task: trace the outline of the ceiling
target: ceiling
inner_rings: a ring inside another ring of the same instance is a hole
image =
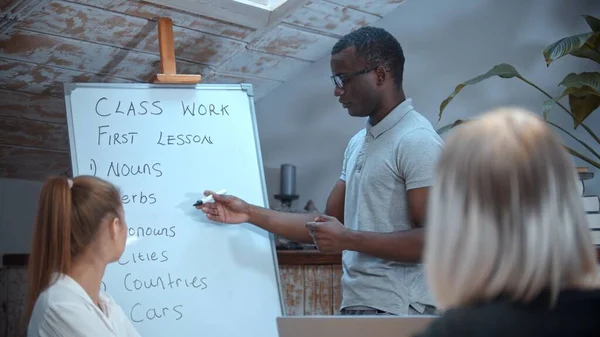
[[[241,9],[239,0],[203,0],[201,6],[190,0],[168,0],[169,8],[155,0],[142,1],[138,0],[0,0],[0,157],[0,177],[39,180],[53,174],[70,174],[70,158],[62,82],[147,82],[160,71],[157,22],[159,17],[170,17],[173,23],[178,74],[202,74],[204,83],[253,83],[256,101],[327,54],[339,37],[355,29],[375,22],[398,6],[404,0],[312,0],[288,0],[274,11],[257,13],[258,8],[248,5]]]

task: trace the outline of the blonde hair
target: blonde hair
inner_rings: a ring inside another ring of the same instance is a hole
[[[577,178],[575,168],[558,139],[541,119],[528,111],[518,108],[501,108],[486,113],[479,119],[463,124],[448,137],[446,146],[438,164],[436,180],[430,194],[425,254],[425,269],[430,287],[441,309],[470,305],[503,296],[515,301],[526,302],[547,291],[553,304],[562,289],[598,286],[599,278],[596,256],[582,202],[576,186]]]

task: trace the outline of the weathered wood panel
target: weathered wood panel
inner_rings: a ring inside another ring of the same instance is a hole
[[[8,274],[5,268],[0,267],[0,337],[3,337],[7,336],[7,323],[6,319],[7,315],[8,277]]]
[[[0,176],[10,178],[16,178],[32,180],[42,180],[51,175],[59,175],[63,174],[72,175],[71,170],[71,161],[68,152],[56,152],[48,150],[35,149],[2,145],[0,145]]]
[[[396,9],[399,5],[406,0],[364,0],[360,1],[352,0],[327,0],[330,2],[347,7],[383,17],[386,14]]]
[[[283,83],[282,82],[265,79],[252,78],[237,76],[233,76],[225,74],[213,73],[203,78],[202,83],[222,83],[229,84],[250,83],[253,85],[255,100],[260,98],[264,96],[273,89]]]
[[[332,284],[332,266],[305,266],[304,277],[305,313],[309,313],[312,315],[332,315],[333,313],[332,301],[333,297]]]
[[[271,54],[289,56],[309,61],[316,61],[320,59],[328,53],[333,45],[337,42],[337,39],[327,36],[296,29],[291,27],[279,25],[248,46],[249,49],[266,52]]]
[[[279,266],[279,272],[281,283],[281,287],[285,302],[287,315],[292,316],[304,315],[304,266],[299,265],[293,266],[287,265]]]
[[[97,74],[101,74],[145,82],[149,81],[153,75],[160,72],[160,59],[157,55],[116,48],[114,47],[60,37],[15,29],[8,34],[0,36],[0,56],[6,59],[37,63],[42,65],[53,66]],[[192,67],[199,68],[194,64],[190,65],[188,62],[178,61],[178,68]]]
[[[304,6],[296,10],[282,21],[283,22],[300,26],[340,36],[344,35],[353,30],[370,24],[380,19],[381,17],[332,3],[319,0],[314,0],[309,2]]]
[[[7,34],[0,37],[0,57],[27,62],[31,62],[99,74],[114,75],[135,80],[145,81],[159,71],[159,57],[155,55],[140,53],[87,42],[68,39],[26,31],[14,30]]]
[[[149,34],[156,31],[157,23],[148,21],[147,19],[132,17],[121,14],[92,7],[60,1],[53,1],[45,6],[40,7],[31,13],[28,17],[17,24],[14,28],[50,33],[62,36],[106,44],[133,49]]]
[[[25,311],[25,307],[27,291],[27,268],[9,268],[7,275],[8,292],[7,297],[7,313],[6,317],[7,323],[7,336],[14,337],[21,337],[25,336],[25,331],[26,325],[23,320],[23,316]]]
[[[332,284],[333,294],[332,298],[333,314],[338,316],[340,313],[340,309],[342,300],[341,281],[342,275],[343,273],[341,265],[332,265]]]
[[[306,61],[249,50],[240,52],[219,67],[219,72],[240,76],[252,76],[271,79],[280,81],[284,81],[290,78],[301,70],[302,68],[311,63]]]
[[[50,122],[53,123],[66,123],[65,106],[64,99],[48,96],[5,90],[0,89],[0,117],[8,117]]]
[[[144,18],[152,20],[156,20],[160,17],[170,17],[173,21],[174,26],[179,26],[212,34],[225,36],[234,39],[243,40],[251,34],[254,30],[250,28],[232,24],[225,22],[193,14],[178,10],[170,9],[139,0],[72,0],[75,2],[126,14],[132,16]]]
[[[13,0],[0,0],[0,9],[3,10],[9,6]]]
[[[59,97],[63,97],[63,83],[68,82],[121,82],[125,83],[133,81],[116,77],[102,76],[91,73],[55,67],[39,65],[32,63],[20,61],[16,61],[0,58],[0,73],[3,73],[0,77],[0,85],[2,88],[28,92],[39,94],[45,94]]]
[[[8,118],[0,118],[0,144],[7,145],[12,145],[63,151],[68,151],[69,147],[67,126],[64,124],[57,124],[31,120]]]
[[[105,44],[117,47],[159,54],[157,23],[146,19],[121,14],[93,7],[70,3],[62,1],[53,1],[47,6],[40,8],[15,27],[43,33],[47,32],[65,37]],[[174,27],[175,55],[180,59],[212,65],[217,65],[221,63],[233,53],[237,52],[244,48],[245,43],[240,41],[222,37],[180,27]]]

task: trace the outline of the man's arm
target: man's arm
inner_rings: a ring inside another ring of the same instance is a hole
[[[407,200],[411,218],[416,228],[404,231],[399,231],[388,233],[382,233],[359,231],[349,231],[346,240],[346,249],[360,252],[388,260],[410,263],[418,263],[421,261],[424,244],[424,220],[426,212],[426,208],[428,192],[428,187],[412,189],[407,192]]]
[[[320,214],[279,212],[255,206],[251,206],[249,211],[250,223],[255,225],[270,232],[285,238],[302,243],[313,244],[314,240],[307,228],[306,224],[315,220]],[[345,189],[346,191],[346,165],[350,147],[354,145],[352,138],[344,152],[344,158],[341,167],[341,172],[340,177],[334,186],[328,197],[325,211],[325,215],[331,216],[336,218],[343,223],[344,219]]]
[[[327,206],[326,204],[325,214],[336,218],[342,223],[344,223],[344,213],[346,182],[340,178],[334,187],[327,200]]]
[[[276,211],[257,206],[251,205],[249,209],[249,222],[267,231],[288,239],[302,243],[314,243],[306,227],[306,223],[313,221],[320,214],[308,213],[292,213]],[[339,180],[333,188],[328,198],[325,214],[337,217],[341,215],[343,218],[343,214],[345,187],[345,181]]]

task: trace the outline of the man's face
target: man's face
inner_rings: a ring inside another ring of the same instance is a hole
[[[338,86],[335,87],[334,94],[339,100],[343,107],[347,109],[349,114],[356,117],[368,117],[375,113],[380,99],[377,83],[376,75],[373,69],[368,68],[366,63],[362,60],[356,57],[354,46],[341,51],[337,54],[332,55],[330,63],[332,75],[337,76]]]

